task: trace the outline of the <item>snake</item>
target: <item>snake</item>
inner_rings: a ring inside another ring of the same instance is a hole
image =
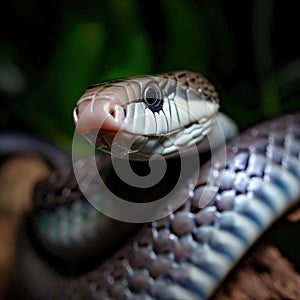
[[[86,138],[94,152],[93,158],[85,157],[71,163],[71,159],[57,149],[51,149],[52,155],[44,155],[45,150],[31,142],[29,147],[44,157],[54,169],[48,178],[37,184],[34,191],[32,211],[24,218],[18,238],[18,249],[12,295],[14,299],[206,299],[212,296],[224,279],[268,228],[285,213],[297,204],[300,194],[300,113],[292,113],[274,118],[255,125],[237,135],[235,123],[219,110],[220,102],[215,88],[202,74],[191,71],[176,71],[153,76],[139,76],[110,81],[89,87],[75,105],[73,115],[77,132]],[[184,169],[181,158],[189,166],[190,170],[170,198],[175,204],[170,208],[169,198],[166,205],[158,206],[148,214],[144,209],[142,216],[120,210],[109,203],[113,200],[90,189],[95,175],[90,173],[92,166],[96,165],[98,173],[111,192],[122,198],[133,207],[155,203],[170,192],[178,181],[180,170]],[[149,187],[133,187],[122,181],[114,168],[114,159],[117,164],[127,160],[138,176],[146,178],[154,170],[150,168],[163,166],[162,157],[166,162],[167,170],[162,180]],[[207,161],[203,163],[195,158],[193,149]],[[122,214],[133,219],[131,223],[120,217]],[[5,152],[12,152],[12,148],[20,148],[21,142]],[[80,171],[81,178],[76,177],[76,169]],[[163,213],[163,217],[156,217],[158,211]],[[107,205],[109,213],[101,211]],[[118,217],[109,215],[112,210]],[[97,202],[89,200],[93,195]]]

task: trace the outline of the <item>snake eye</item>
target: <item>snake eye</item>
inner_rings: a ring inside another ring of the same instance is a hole
[[[161,92],[157,84],[153,83],[150,83],[145,89],[143,98],[149,109],[154,112],[160,111],[163,105],[163,101],[162,97]]]

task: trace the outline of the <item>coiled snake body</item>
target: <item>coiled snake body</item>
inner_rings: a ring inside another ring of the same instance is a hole
[[[183,184],[179,191],[184,190],[187,199],[164,217],[147,223],[137,230],[137,225],[114,220],[101,214],[88,202],[80,191],[71,167],[67,167],[52,174],[49,179],[39,184],[35,192],[35,209],[21,232],[15,284],[17,290],[16,297],[32,299],[207,299],[233,267],[268,227],[299,200],[300,190],[300,114],[296,113],[268,121],[250,128],[213,152],[213,157],[200,170],[195,184]],[[230,135],[235,126],[224,116],[214,120],[219,105],[217,95],[212,85],[201,75],[190,72],[176,72],[154,77],[139,77],[92,87],[80,98],[74,113],[77,130],[83,134],[96,146],[110,152],[116,146],[118,156],[129,152],[137,170],[143,174],[144,160],[154,153],[169,156],[171,172],[166,174],[171,178],[177,168],[176,159],[172,159],[173,152],[178,148],[187,149],[195,142],[200,152],[206,150],[205,141],[210,134],[211,146],[215,140],[216,123],[225,125],[225,137]],[[162,195],[154,193],[158,188],[167,194],[166,180],[163,184],[147,189],[133,189],[121,183],[112,169],[110,158],[96,159],[99,170],[112,189],[119,189],[121,197],[130,194],[135,203],[152,200],[149,194],[157,198]],[[88,160],[78,162],[83,169]],[[121,144],[134,136],[133,142]],[[115,145],[116,132],[121,132]],[[87,171],[85,179],[89,180]]]

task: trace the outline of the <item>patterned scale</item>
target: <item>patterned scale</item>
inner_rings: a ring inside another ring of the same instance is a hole
[[[298,199],[300,191],[299,185],[300,175],[300,137],[298,131],[300,124],[300,115],[293,117],[286,117],[248,131],[227,146],[229,159],[225,168],[215,169],[216,177],[224,176],[217,193],[209,204],[204,209],[199,209],[199,201],[204,189],[206,169],[202,169],[204,180],[200,178],[200,185],[191,198],[184,206],[166,219],[151,223],[142,230],[136,238],[96,271],[78,281],[73,281],[70,297],[74,299],[82,299],[83,292],[95,299],[107,298],[126,299],[196,299],[208,297],[218,283],[260,234],[280,215]],[[214,182],[208,182],[208,191],[215,191]]]
[[[227,162],[225,167],[217,163],[222,155],[223,148],[201,170],[197,188],[191,192],[190,199],[179,209],[164,219],[147,224],[118,251],[100,265],[85,273],[74,276],[65,276],[59,273],[42,259],[27,252],[19,263],[22,280],[21,285],[28,286],[43,284],[43,289],[38,291],[27,291],[33,299],[205,299],[212,294],[220,282],[253,244],[271,224],[296,203],[300,194],[300,113],[271,120],[251,128],[228,143],[226,148]],[[29,243],[25,241],[22,248],[30,248]],[[208,178],[211,166],[213,176]],[[202,207],[206,200],[210,203]]]

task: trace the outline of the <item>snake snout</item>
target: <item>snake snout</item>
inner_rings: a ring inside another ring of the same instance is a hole
[[[82,134],[86,134],[93,131],[102,129],[115,132],[119,130],[122,127],[126,114],[125,108],[121,105],[117,103],[113,103],[112,101],[104,100],[99,101],[85,101],[77,105],[74,110],[73,115],[77,131]]]

